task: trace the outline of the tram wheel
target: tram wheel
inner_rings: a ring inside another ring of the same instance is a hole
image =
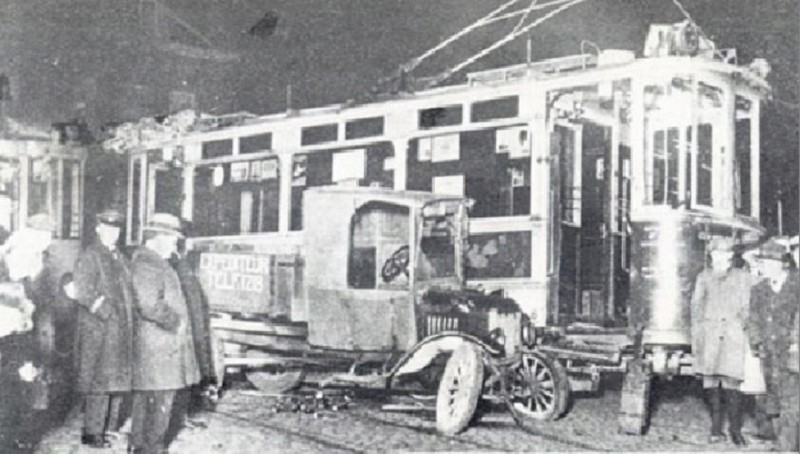
[[[483,387],[484,369],[482,353],[479,347],[471,343],[465,343],[454,351],[448,360],[443,374],[439,384],[436,402],[436,425],[437,431],[445,435],[454,435],[462,431],[468,426],[474,415]]]
[[[508,406],[517,424],[524,426],[532,422],[554,420],[562,416],[566,412],[569,396],[569,382],[565,369],[558,360],[537,352],[526,352],[521,355],[519,364],[509,371],[508,388]]]

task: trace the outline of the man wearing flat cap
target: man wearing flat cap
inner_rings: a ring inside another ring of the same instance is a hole
[[[786,247],[772,240],[763,244],[755,257],[759,270],[765,279],[752,288],[750,316],[748,322],[748,331],[751,348],[764,358],[764,362],[770,365],[765,371],[768,394],[777,404],[777,447],[782,451],[798,451],[800,400],[800,349],[797,344],[800,333],[800,276],[792,264],[792,259]]]
[[[749,309],[750,289],[757,279],[744,269],[733,267],[734,243],[731,238],[714,237],[706,247],[710,261],[710,267],[702,271],[697,278],[692,299],[691,315],[692,323],[692,348],[695,373],[701,375],[711,409],[711,443],[718,442],[725,438],[722,429],[725,412],[728,418],[728,434],[735,445],[747,444],[741,432],[743,421],[742,397],[740,386],[744,378],[744,363],[746,348],[745,324]]]
[[[82,434],[82,443],[96,448],[109,447],[108,432],[117,430],[120,404],[125,393],[131,392],[132,377],[133,317],[132,311],[133,299],[132,281],[128,263],[117,248],[124,219],[120,212],[115,210],[106,210],[96,215],[95,239],[80,255],[75,273],[74,282],[78,309],[76,338],[77,372],[77,390],[84,395],[84,418]]]
[[[132,259],[133,281],[136,294],[136,339],[134,349],[134,369],[133,384],[134,394],[132,428],[129,453],[165,453],[165,436],[169,425],[172,406],[176,391],[198,383],[200,378],[194,350],[189,312],[178,275],[167,261],[177,250],[178,240],[183,236],[180,219],[170,214],[156,212],[145,225],[143,235],[144,245],[135,251]]]

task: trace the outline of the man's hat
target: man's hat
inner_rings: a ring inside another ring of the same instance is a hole
[[[144,227],[144,230],[175,235],[181,238],[184,237],[181,220],[177,217],[168,213],[155,213]]]
[[[755,258],[762,260],[768,260],[785,261],[788,251],[785,246],[774,240],[769,240],[761,245]]]
[[[123,214],[119,211],[115,209],[108,209],[101,212],[96,215],[96,221],[99,223],[110,225],[118,227],[123,227],[125,222],[125,218]]]

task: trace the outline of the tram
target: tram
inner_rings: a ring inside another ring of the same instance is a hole
[[[311,338],[309,306],[304,244],[306,189],[332,185],[432,192],[438,196],[472,198],[464,263],[466,284],[513,299],[536,328],[536,350],[567,370],[571,391],[597,389],[601,372],[626,373],[619,419],[621,431],[640,434],[646,424],[649,377],[691,374],[689,306],[694,279],[703,267],[706,242],[717,236],[730,237],[740,244],[757,243],[765,232],[759,222],[760,105],[771,93],[762,64],[738,65],[734,50],[720,50],[703,38],[688,47],[685,28],[653,27],[642,58],[627,50],[610,49],[468,73],[465,83],[386,95],[361,104],[353,102],[263,116],[244,116],[199,120],[193,130],[134,142],[129,148],[128,243],[140,242],[143,223],[156,212],[170,212],[193,222],[189,249],[199,254],[198,273],[205,275],[203,254],[256,255],[269,258],[256,272],[267,284],[230,286],[230,278],[203,280],[214,316],[214,335],[225,340],[224,367],[246,369],[272,363],[267,357],[289,339]],[[238,283],[246,281],[248,270],[232,267]],[[530,405],[548,407],[562,401],[543,399]],[[314,218],[325,223],[324,205]],[[541,413],[552,419],[562,412],[550,410]]]

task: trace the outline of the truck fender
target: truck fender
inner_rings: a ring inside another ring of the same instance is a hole
[[[402,357],[395,365],[390,373],[390,376],[399,376],[419,372],[427,366],[439,355],[445,353],[451,353],[465,343],[470,343],[474,344],[492,356],[502,355],[503,352],[489,345],[478,338],[468,334],[456,332],[441,332],[428,337],[419,342]]]

